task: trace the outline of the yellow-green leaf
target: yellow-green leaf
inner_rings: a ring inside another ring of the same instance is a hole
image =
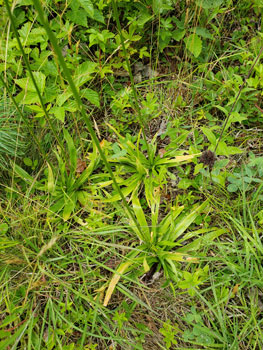
[[[53,192],[55,187],[54,178],[53,172],[51,166],[48,164],[47,163],[48,167],[48,181],[47,186],[48,192],[52,193]]]
[[[143,265],[144,271],[146,274],[150,269],[149,265],[148,265],[146,257],[145,257],[143,261]]]
[[[121,277],[121,276],[128,268],[133,262],[131,260],[120,265],[116,272],[112,278],[110,282],[109,286],[106,293],[103,305],[106,306],[107,306],[109,302],[116,285]]]

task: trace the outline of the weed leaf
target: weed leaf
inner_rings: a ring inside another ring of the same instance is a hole
[[[218,7],[223,3],[223,0],[197,0],[196,3],[198,5],[205,9],[210,9]]]
[[[84,8],[87,13],[89,17],[94,18],[94,7],[91,1],[89,0],[78,0],[78,1],[83,8]]]
[[[195,57],[196,58],[199,56],[202,50],[202,41],[198,35],[196,34],[192,34],[185,38],[184,40],[187,48]]]

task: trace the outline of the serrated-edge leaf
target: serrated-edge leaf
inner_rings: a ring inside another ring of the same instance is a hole
[[[58,107],[54,107],[50,109],[50,113],[53,113],[56,118],[57,119],[63,122],[64,122],[65,118],[65,108],[60,106]]]
[[[82,98],[83,97],[86,98],[89,102],[93,104],[97,107],[99,108],[100,106],[100,100],[99,95],[96,91],[89,88],[86,88],[82,90],[80,94]]]
[[[201,27],[194,27],[196,28],[192,28],[191,31],[192,32],[206,39],[213,39],[213,35],[210,33],[208,29]]]
[[[92,2],[90,1],[92,0],[77,0],[81,6],[87,13],[89,17],[94,18],[94,7]]]
[[[196,4],[201,7],[205,9],[211,9],[219,7],[223,2],[225,0],[196,0]]]
[[[189,36],[184,39],[186,46],[186,47],[194,56],[196,58],[199,56],[202,50],[202,41],[198,35],[196,34],[190,34]]]
[[[177,29],[175,30],[174,30],[172,34],[172,38],[177,41],[180,41],[184,36],[186,32],[184,28],[183,30],[181,29]]]

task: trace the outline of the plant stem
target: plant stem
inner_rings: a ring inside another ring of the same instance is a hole
[[[142,116],[140,107],[139,105],[137,92],[135,86],[133,75],[131,70],[131,66],[128,57],[127,52],[125,46],[124,39],[122,34],[118,11],[117,6],[115,0],[112,0],[112,4],[115,18],[117,25],[118,30],[120,37],[126,63],[128,70],[129,75],[130,77],[131,85],[134,97],[135,110],[137,111],[139,121],[142,131],[143,136],[147,149],[148,157],[151,162],[151,156],[150,151],[145,132],[144,128],[144,124]]]

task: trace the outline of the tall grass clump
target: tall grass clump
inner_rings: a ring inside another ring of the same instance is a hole
[[[2,99],[0,103],[0,166],[1,170],[10,170],[11,166],[11,161],[17,159],[21,158],[24,154],[26,149],[25,137],[23,127],[20,120],[14,107],[10,101]]]

